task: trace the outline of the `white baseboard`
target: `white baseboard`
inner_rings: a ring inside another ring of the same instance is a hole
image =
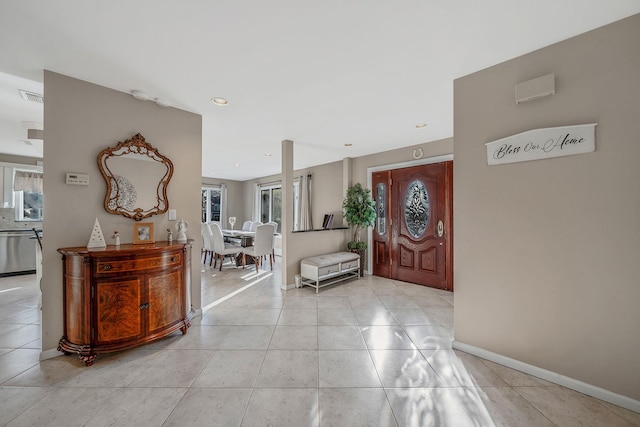
[[[44,350],[40,352],[39,360],[45,360],[54,358],[60,356],[64,354],[56,349],[47,349],[49,350]]]
[[[453,341],[453,348],[482,358],[545,380],[599,399],[630,410],[636,412],[640,413],[640,401],[636,400],[584,382],[532,365],[477,347],[457,341]]]

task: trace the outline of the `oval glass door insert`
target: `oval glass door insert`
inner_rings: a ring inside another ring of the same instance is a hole
[[[430,201],[428,192],[424,183],[419,180],[413,180],[408,186],[405,195],[405,202],[404,215],[407,228],[412,237],[417,239],[423,236],[426,230],[430,220]]]

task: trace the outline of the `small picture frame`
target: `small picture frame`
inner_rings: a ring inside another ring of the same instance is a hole
[[[134,224],[133,229],[133,244],[147,244],[155,242],[154,235],[154,223],[150,222],[146,222],[142,223],[138,223]]]

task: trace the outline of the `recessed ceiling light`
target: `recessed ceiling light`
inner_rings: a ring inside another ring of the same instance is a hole
[[[211,102],[216,105],[223,106],[229,105],[228,104],[228,100],[224,98],[221,98],[215,97],[211,99]]]
[[[350,143],[345,143],[344,146],[346,147],[350,147],[354,144]]]
[[[147,94],[141,91],[137,90],[133,90],[132,92],[131,90],[131,95],[135,98],[142,101],[148,101],[150,98]]]
[[[162,107],[170,107],[171,105],[169,102],[160,98],[156,98],[155,100],[156,104]]]
[[[241,165],[238,163],[236,163],[235,166],[238,167]]]
[[[270,153],[265,153],[266,158],[267,157],[271,157],[273,155]]]
[[[419,129],[427,127],[427,124],[425,123],[418,123],[420,124],[416,124],[415,127]]]

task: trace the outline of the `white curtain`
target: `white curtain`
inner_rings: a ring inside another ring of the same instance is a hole
[[[298,180],[299,186],[299,199],[297,216],[299,221],[299,226],[298,230],[309,230],[313,229],[311,203],[311,175],[301,175]]]
[[[38,172],[16,171],[14,178],[14,191],[21,191],[36,192],[43,193],[43,174]]]
[[[221,198],[221,219],[220,217],[221,224],[221,228],[227,228],[228,220],[227,196],[227,187],[225,183],[220,184]]]
[[[261,192],[261,188],[260,184],[255,184],[254,193],[254,203],[253,216],[252,221],[260,221],[261,215],[260,210]]]

